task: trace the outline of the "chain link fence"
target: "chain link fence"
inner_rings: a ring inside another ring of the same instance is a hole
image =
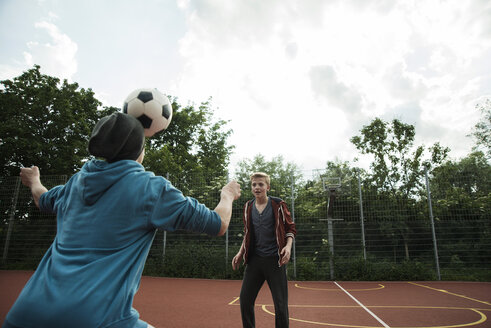
[[[280,183],[273,181],[270,194],[285,199],[297,225],[297,233],[288,270],[289,279],[299,280],[491,280],[491,186],[486,182],[486,190],[459,187],[473,184],[463,180],[447,185],[433,183],[422,175],[422,185],[426,187],[411,197],[369,190],[357,176],[330,189],[323,186],[320,180],[313,179],[296,183],[292,180]],[[234,272],[231,267],[231,260],[240,248],[243,235],[242,206],[251,195],[243,185],[244,195],[235,203],[230,227],[225,237],[213,237],[181,231],[173,232],[158,231],[147,260],[144,275],[225,279],[241,279],[244,266]],[[0,233],[1,269],[35,269],[56,234],[56,220],[54,216],[41,213],[33,202],[29,190],[21,184],[19,177],[2,177],[0,181],[0,197],[1,219]],[[185,175],[177,177],[166,177],[187,196],[194,197],[213,209],[218,202],[220,189],[227,179]],[[43,184],[48,188],[67,182],[67,176],[42,176]]]

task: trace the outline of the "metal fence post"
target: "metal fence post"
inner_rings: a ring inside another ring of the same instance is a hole
[[[228,272],[228,262],[229,244],[229,231],[228,228],[225,234],[225,267],[225,271]]]
[[[334,246],[333,223],[333,215],[332,217],[333,206],[331,202],[333,202],[335,197],[335,189],[334,191],[330,191],[328,192],[332,194],[329,194],[327,204],[327,212],[328,232],[329,256],[329,263],[330,279],[334,281],[334,258],[333,260],[334,254]]]
[[[427,193],[428,202],[429,214],[432,232],[433,245],[434,249],[435,263],[437,272],[437,276],[438,280],[441,280],[440,270],[439,263],[438,252],[436,236],[434,222],[432,207],[431,197],[431,193],[429,183],[428,175],[428,171],[426,168],[425,173],[425,178]]]
[[[292,209],[291,213],[293,222],[295,223],[295,192],[294,187],[295,179],[293,173],[291,177],[292,178],[291,189]],[[293,248],[293,271],[294,278],[295,280],[297,276],[296,267],[296,254],[295,243],[295,239],[294,237],[292,246]]]
[[[12,201],[11,212],[9,217],[9,221],[7,233],[5,243],[3,255],[2,259],[2,263],[5,263],[7,258],[10,241],[11,235],[13,228],[14,221],[16,208],[17,204],[18,196],[20,188],[20,184],[21,180],[20,177],[17,177],[16,182],[16,184]]]
[[[361,183],[360,176],[358,173],[358,179],[359,199],[360,215],[361,227],[362,239],[363,255],[365,261],[366,259],[366,251],[365,234],[364,223],[363,204],[362,196]]]
[[[229,223],[229,227],[226,231],[225,236],[225,272],[227,272],[228,274],[229,262],[229,233],[230,225]],[[227,182],[230,182],[230,178],[227,173]],[[230,221],[230,223],[232,219],[231,217]]]

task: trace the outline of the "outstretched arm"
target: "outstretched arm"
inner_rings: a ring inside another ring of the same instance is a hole
[[[42,194],[48,191],[42,184],[40,180],[40,174],[38,166],[33,166],[29,168],[21,168],[20,176],[22,182],[26,187],[30,188],[34,201],[37,207],[39,207],[39,200]]]
[[[240,189],[240,185],[235,181],[231,181],[226,185],[222,188],[221,193],[220,200],[218,204],[214,210],[218,213],[221,219],[221,227],[218,236],[224,235],[228,228],[230,221],[232,213],[232,207],[233,201],[238,199],[241,193]]]

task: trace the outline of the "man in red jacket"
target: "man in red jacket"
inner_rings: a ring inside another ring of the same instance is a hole
[[[286,204],[283,200],[266,195],[270,189],[270,178],[266,173],[256,172],[251,177],[251,189],[255,198],[247,202],[244,207],[243,219],[244,223],[244,238],[240,249],[232,261],[233,270],[237,270],[243,258],[246,265],[240,296],[240,304],[243,327],[255,327],[254,303],[263,284],[266,280],[272,293],[275,310],[275,327],[289,327],[288,292],[286,266],[290,259],[292,244],[296,234],[296,228]]]

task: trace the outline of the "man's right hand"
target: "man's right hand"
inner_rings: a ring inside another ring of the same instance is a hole
[[[233,200],[237,200],[240,196],[241,195],[241,191],[240,186],[237,181],[233,180],[228,183],[222,188],[222,192],[228,192],[233,196]]]
[[[26,187],[30,188],[35,203],[39,208],[39,201],[42,194],[48,191],[42,184],[40,180],[40,172],[38,166],[33,166],[29,168],[21,168],[20,176],[22,182]]]

